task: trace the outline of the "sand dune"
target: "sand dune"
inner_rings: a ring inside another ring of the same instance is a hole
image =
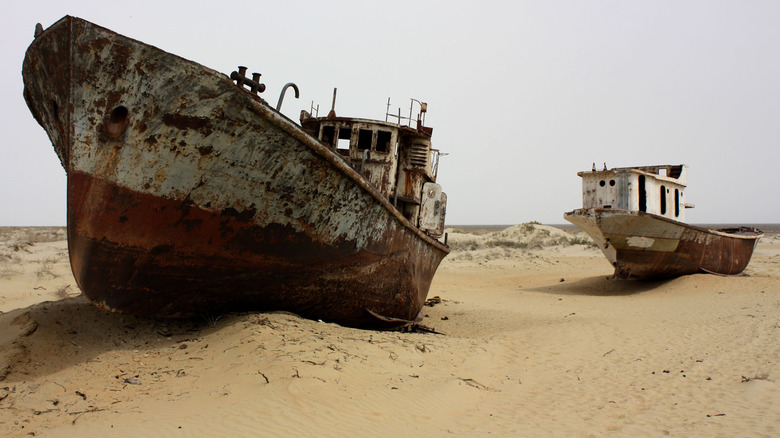
[[[662,282],[629,282],[609,280],[612,268],[584,236],[536,224],[525,224],[490,233],[448,230],[453,251],[439,269],[429,296],[440,298],[426,309],[424,324],[440,334],[366,331],[300,318],[290,313],[247,313],[195,320],[152,320],[109,314],[95,308],[80,296],[69,270],[64,229],[2,229],[0,238],[0,348],[0,436],[96,436],[377,436],[631,436],[776,436],[780,431],[780,387],[780,239],[776,234],[763,238],[744,277],[727,277],[699,274]]]

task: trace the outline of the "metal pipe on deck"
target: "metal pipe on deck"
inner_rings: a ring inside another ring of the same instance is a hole
[[[294,88],[295,94],[295,98],[299,98],[299,90],[296,84],[290,82],[286,84],[285,84],[281,92],[276,108],[277,111],[280,111],[283,100],[286,90],[290,87]]]

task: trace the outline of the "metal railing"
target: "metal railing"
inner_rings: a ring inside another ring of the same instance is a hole
[[[391,117],[397,119],[396,124],[402,125],[404,120],[407,120],[406,126],[412,126],[412,122],[418,123],[423,126],[425,122],[425,115],[427,112],[427,104],[411,97],[410,101],[409,116],[407,117],[402,115],[400,106],[398,109],[398,114],[393,114],[389,112],[390,106],[390,98],[387,99],[386,120],[387,123]],[[420,109],[416,118],[412,118],[415,102],[419,105]]]

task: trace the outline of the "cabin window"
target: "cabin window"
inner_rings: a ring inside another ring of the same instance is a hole
[[[645,184],[645,175],[639,175],[638,179],[639,191],[638,189],[639,201],[639,211],[643,212],[647,212],[647,196]]]
[[[601,187],[605,187],[606,183],[605,180],[601,180],[599,184]]]
[[[335,146],[334,145],[335,133],[335,127],[331,126],[324,126],[322,129],[321,138],[322,142],[331,147]]]
[[[609,183],[610,186],[615,186],[616,183],[614,179],[611,179]]]
[[[660,188],[660,214],[665,216],[666,212],[666,196],[667,190],[666,192],[666,187],[662,185]]]
[[[679,217],[680,213],[680,194],[678,189],[675,189],[675,200],[674,198],[675,204],[675,217]]]
[[[373,134],[371,130],[361,129],[359,131],[357,149],[360,150],[370,150],[371,146],[372,138]]]
[[[379,130],[377,133],[377,139],[376,152],[382,152],[386,153],[390,152],[391,147],[390,146],[392,134],[391,132]]]
[[[349,150],[349,147],[351,135],[351,128],[340,128],[338,138],[338,149],[343,150]]]

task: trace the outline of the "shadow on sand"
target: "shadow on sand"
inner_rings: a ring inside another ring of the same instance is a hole
[[[623,280],[613,279],[607,276],[596,276],[574,281],[562,281],[553,285],[537,287],[529,290],[558,295],[608,296],[619,296],[639,294],[656,290],[662,288],[672,280],[649,281]]]
[[[84,366],[106,353],[128,351],[143,353],[149,351],[175,348],[182,342],[195,341],[212,332],[227,326],[226,321],[238,315],[228,315],[217,323],[217,318],[206,316],[200,319],[150,319],[109,313],[95,307],[82,296],[55,301],[39,303],[24,309],[19,309],[0,315],[0,322],[27,326],[24,332],[14,339],[5,339],[0,349],[14,348],[17,352],[7,359],[7,374],[3,380],[7,382],[17,382],[53,374],[73,366]]]

